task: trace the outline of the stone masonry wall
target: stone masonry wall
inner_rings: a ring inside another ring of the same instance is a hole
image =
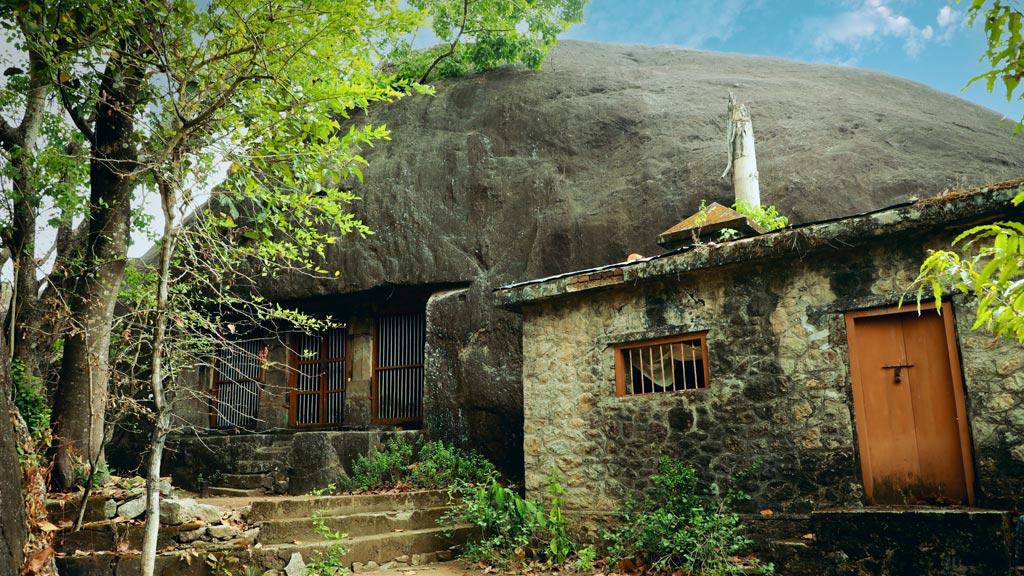
[[[723,482],[753,463],[761,464],[745,487],[752,495],[751,509],[801,512],[835,506],[860,506],[863,493],[854,425],[844,314],[848,310],[893,305],[913,279],[926,248],[948,244],[948,237],[892,239],[867,248],[812,253],[802,259],[757,262],[560,298],[527,306],[523,311],[524,447],[527,491],[531,497],[541,497],[551,474],[561,475],[569,511],[578,516],[608,514],[629,494],[644,489],[662,453],[689,461],[705,479]],[[1020,393],[1024,385],[1024,355],[1017,344],[970,332],[972,307],[957,299],[954,305],[962,354],[975,453],[979,505],[1017,506],[1024,493],[1024,410]],[[708,389],[620,398],[615,396],[613,344],[706,330],[711,376]]]

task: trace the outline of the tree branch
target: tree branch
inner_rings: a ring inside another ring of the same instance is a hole
[[[56,84],[62,105],[63,109],[68,113],[73,123],[91,145],[95,145],[96,141],[95,135],[92,129],[86,120],[74,106],[64,84],[60,82],[58,77]]]
[[[447,50],[435,58],[421,77],[418,82],[422,84],[426,82],[436,66],[443,60],[453,55],[456,48],[465,30],[468,16],[468,10],[469,0],[463,0],[463,12],[459,30],[454,39]]]

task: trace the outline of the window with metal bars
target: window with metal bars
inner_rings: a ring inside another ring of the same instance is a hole
[[[215,361],[211,408],[211,426],[215,428],[253,428],[257,418],[260,392],[264,379],[264,363],[267,351],[267,343],[262,337],[226,343],[218,352]]]
[[[293,334],[291,341],[290,410],[290,423],[296,427],[311,426],[338,425],[344,422],[347,352],[345,328],[335,328],[310,334],[302,333]]]
[[[380,424],[407,425],[422,422],[422,407],[424,372],[424,353],[426,334],[425,312],[415,313],[381,316],[376,319],[374,334],[372,403],[373,421]]]
[[[639,342],[615,345],[616,390],[617,396],[626,396],[703,389],[707,387],[710,376],[707,351],[706,332],[702,332]]]

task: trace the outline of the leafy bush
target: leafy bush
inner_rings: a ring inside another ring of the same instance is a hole
[[[395,436],[389,439],[383,450],[376,451],[369,456],[359,455],[353,463],[353,473],[348,482],[341,483],[346,487],[367,489],[391,487],[409,476],[409,467],[412,462],[413,452],[413,445],[400,437]]]
[[[44,385],[41,379],[27,377],[23,364],[19,361],[14,361],[11,366],[11,373],[14,390],[14,402],[27,425],[34,439],[38,441],[49,430],[50,424],[51,410]]]
[[[598,552],[596,547],[591,544],[577,550],[576,557],[571,566],[578,572],[591,573],[595,568],[595,563],[598,558]]]
[[[696,575],[719,576],[750,573],[751,568],[767,575],[773,571],[771,564],[761,564],[757,560],[738,558],[752,543],[744,534],[744,526],[733,508],[736,503],[748,498],[744,493],[731,489],[723,495],[715,484],[705,487],[699,483],[693,468],[671,458],[663,457],[659,463],[658,472],[652,478],[654,485],[653,493],[640,504],[630,500],[619,512],[619,528],[604,534],[611,562],[632,561],[661,573],[679,572]]]
[[[382,450],[377,451],[368,456],[358,456],[353,464],[353,472],[350,478],[339,482],[340,488],[349,490],[358,489],[370,490],[385,489],[405,485],[422,489],[434,489],[447,488],[457,483],[474,484],[484,482],[495,473],[495,468],[487,459],[473,451],[456,448],[439,441],[419,441],[414,445],[401,437],[396,436],[389,439]]]
[[[453,491],[461,496],[455,506],[440,521],[445,524],[467,523],[478,528],[478,538],[467,542],[463,555],[467,560],[503,567],[528,558],[547,562],[551,566],[562,566],[576,547],[567,534],[567,525],[561,507],[561,496],[564,492],[556,481],[548,487],[553,500],[548,508],[538,502],[525,499],[510,487],[503,486],[493,474],[485,483],[471,486],[467,485]]]
[[[306,564],[306,573],[312,576],[347,576],[349,572],[343,557],[348,553],[348,548],[341,543],[347,536],[346,533],[332,530],[321,515],[315,512],[311,518],[316,533],[325,541],[330,542],[326,549],[317,553],[313,560]]]
[[[775,206],[770,205],[766,207],[760,206],[756,207],[744,202],[737,202],[732,206],[736,211],[752,220],[767,231],[771,231],[781,229],[789,225],[788,218],[780,213]]]
[[[483,483],[496,472],[492,463],[474,451],[459,449],[438,441],[430,441],[419,446],[416,462],[412,466],[410,480],[413,485],[420,488],[446,488],[458,482],[473,484]]]

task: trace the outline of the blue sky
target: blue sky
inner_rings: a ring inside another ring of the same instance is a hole
[[[965,25],[964,4],[934,0],[596,0],[591,0],[584,23],[569,30],[563,38],[619,43],[680,46],[702,50],[736,52],[873,69],[914,80],[978,103],[1018,121],[1024,113],[1024,101],[1008,102],[999,84],[991,95],[980,82],[961,92],[968,79],[985,70],[979,59],[986,47],[980,21],[972,28]]]

